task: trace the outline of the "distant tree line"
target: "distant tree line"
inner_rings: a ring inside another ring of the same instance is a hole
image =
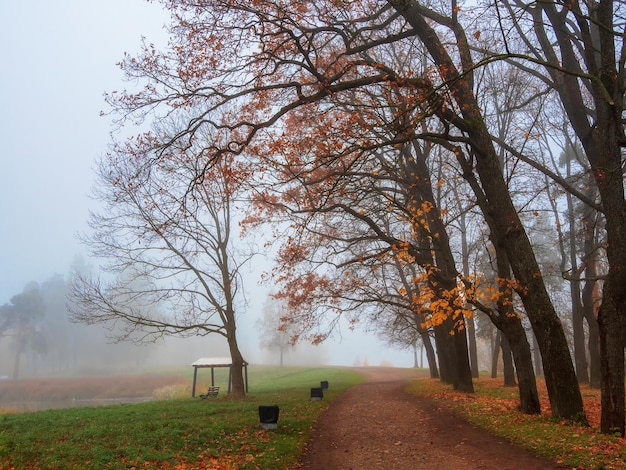
[[[141,368],[147,364],[150,356],[158,351],[158,345],[152,347],[137,347],[128,343],[112,344],[106,330],[100,326],[92,327],[71,321],[67,307],[68,287],[63,275],[56,275],[41,283],[31,282],[26,285],[21,293],[17,293],[6,303],[0,306],[0,375],[15,380],[24,377],[70,374],[97,374],[105,372],[119,372]]]

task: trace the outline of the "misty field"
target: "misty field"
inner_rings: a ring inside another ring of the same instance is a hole
[[[18,413],[5,408],[0,416],[0,468],[45,468],[49,469],[100,468],[285,468],[297,460],[301,448],[308,438],[313,422],[339,392],[363,379],[356,372],[339,368],[284,368],[251,366],[249,370],[250,393],[243,400],[231,400],[221,390],[218,397],[205,400],[191,397],[191,379],[188,373],[145,376],[125,376],[84,379],[56,379],[36,381],[26,381],[22,384],[23,396],[38,400],[41,394],[68,397],[92,397],[96,391],[100,398],[109,398],[113,395],[143,396],[150,387],[157,386],[150,394],[161,398],[142,403],[108,405]],[[259,428],[258,405],[275,404],[280,406],[279,429],[268,431]],[[330,387],[322,401],[310,401],[310,388],[318,386],[321,380],[329,380]],[[19,385],[4,381],[0,386],[0,397],[15,392]],[[199,375],[197,394],[206,390],[207,378]],[[216,384],[226,390],[226,376],[216,372]]]
[[[28,411],[34,411],[51,408],[61,408],[82,406],[86,404],[102,404],[116,401],[121,402],[146,401],[153,398],[155,391],[175,384],[183,387],[189,381],[181,371],[181,374],[156,374],[122,375],[95,377],[35,378],[0,381],[0,413]]]

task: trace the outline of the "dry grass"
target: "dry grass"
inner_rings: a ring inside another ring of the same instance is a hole
[[[120,375],[104,377],[47,378],[33,379],[23,379],[16,381],[0,381],[0,410],[4,404],[21,401],[58,401],[86,399],[93,399],[151,397],[156,389],[170,385],[180,383],[182,379],[180,375],[169,374],[165,375],[151,374],[144,374],[140,375]]]
[[[589,426],[552,419],[545,382],[539,379],[537,383],[542,409],[542,416],[524,415],[518,411],[518,391],[516,387],[504,387],[501,379],[482,378],[474,382],[476,394],[467,394],[454,391],[448,386],[437,380],[428,379],[416,381],[411,387],[411,391],[420,395],[426,395],[448,404],[470,421],[495,433],[501,435],[533,452],[573,469],[601,469],[622,470],[626,468],[626,439],[614,436],[599,433],[601,407],[600,402],[600,391],[586,386],[581,387],[585,411]]]

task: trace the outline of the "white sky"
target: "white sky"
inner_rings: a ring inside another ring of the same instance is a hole
[[[95,203],[89,198],[95,158],[105,152],[108,141],[109,120],[98,115],[105,107],[102,93],[123,87],[122,75],[116,64],[126,52],[138,52],[142,35],[159,45],[165,43],[164,25],[167,18],[158,5],[141,0],[0,0],[0,304],[6,303],[30,281],[43,282],[56,273],[66,275],[75,256],[85,252],[76,239],[76,234],[85,230],[88,211]],[[371,365],[377,365],[383,360],[390,360],[395,366],[412,366],[412,353],[384,349],[374,338],[344,331],[342,341],[328,344],[332,364],[352,365],[357,357],[368,360]],[[263,298],[253,303],[241,329],[244,343],[256,342],[254,335],[255,304],[261,309]]]

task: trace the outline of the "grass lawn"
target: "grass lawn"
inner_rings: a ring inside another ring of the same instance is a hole
[[[18,414],[8,409],[0,410],[0,469],[140,469],[285,469],[296,463],[305,442],[309,439],[312,424],[338,393],[363,380],[355,371],[339,368],[287,368],[252,366],[250,370],[250,393],[242,400],[232,400],[225,394],[226,370],[215,371],[216,384],[222,386],[219,396],[205,400],[191,397],[191,375],[189,370],[168,371],[179,383],[161,387],[154,394],[157,399],[146,403],[51,410]],[[517,388],[502,387],[502,379],[481,378],[475,382],[476,394],[458,393],[438,380],[423,379],[412,381],[409,392],[445,402],[472,422],[571,469],[616,470],[626,468],[626,439],[599,433],[599,391],[583,387],[582,391],[589,427],[553,420],[550,415],[545,383],[538,381],[543,412],[542,416],[527,416],[517,411]],[[277,430],[264,430],[259,426],[258,405],[274,405],[280,406],[280,418]],[[330,387],[322,401],[310,402],[310,388],[318,386],[321,380],[329,380]],[[210,373],[199,372],[196,394],[203,393],[210,382]],[[120,390],[121,384],[112,384],[112,390]],[[89,384],[85,383],[85,394]]]
[[[43,468],[47,469],[122,468],[159,468],[272,469],[285,468],[297,461],[304,443],[308,440],[312,424],[337,394],[362,380],[356,372],[339,368],[283,368],[250,366],[250,393],[243,400],[232,400],[221,391],[219,397],[205,400],[190,397],[190,385],[159,391],[170,398],[145,403],[42,411],[18,414],[8,413],[0,415],[0,469]],[[277,430],[262,430],[259,423],[258,405],[274,405],[281,407]],[[310,401],[310,388],[319,386],[320,380],[329,380],[330,386],[322,401]],[[206,376],[197,387],[196,395],[206,390]],[[216,383],[224,379],[216,373]]]

